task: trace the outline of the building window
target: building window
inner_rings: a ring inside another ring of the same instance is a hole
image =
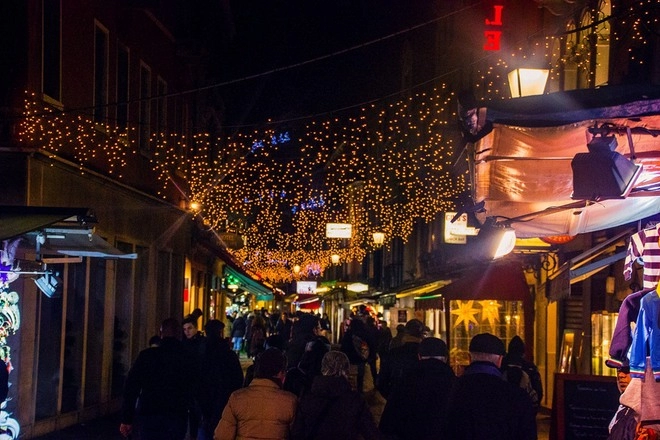
[[[139,148],[142,153],[147,153],[150,151],[151,115],[151,69],[145,64],[141,62],[140,69],[140,79],[139,102]]]
[[[475,300],[450,300],[450,319],[449,328],[451,329],[449,338],[451,350],[451,365],[455,372],[460,375],[469,363],[469,341],[477,334],[487,332],[495,335],[504,341],[505,347],[515,335],[525,338],[523,301]]]
[[[108,61],[109,47],[108,43],[109,39],[107,30],[97,23],[95,26],[94,55],[94,120],[98,123],[105,123],[107,119],[108,89]]]
[[[158,77],[157,82],[156,120],[157,127],[156,128],[156,132],[158,136],[165,136],[167,129],[167,83],[160,77]]]
[[[61,0],[43,0],[43,15],[42,19],[43,33],[42,38],[43,76],[42,80],[43,94],[48,97],[57,102],[61,102]]]
[[[129,95],[130,56],[129,49],[122,45],[118,45],[117,62],[117,111],[116,118],[118,127],[124,130],[128,128],[129,106],[128,107]]]
[[[595,85],[596,87],[606,85],[609,81],[609,65],[610,43],[610,23],[608,20],[604,20],[595,28],[596,36],[596,50]],[[600,2],[598,14],[598,21],[600,22],[603,18],[611,16],[611,2],[604,0]]]

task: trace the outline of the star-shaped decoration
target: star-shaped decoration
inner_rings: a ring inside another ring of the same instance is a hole
[[[451,314],[455,314],[457,318],[454,323],[453,328],[457,328],[462,322],[467,332],[472,321],[475,325],[479,324],[475,316],[480,310],[473,307],[474,303],[473,299],[465,302],[461,301],[456,301],[458,307],[454,310],[451,310]]]
[[[482,322],[487,321],[490,326],[494,326],[499,320],[499,309],[501,306],[497,301],[493,300],[486,300],[484,301],[478,301],[482,308],[481,313]]]

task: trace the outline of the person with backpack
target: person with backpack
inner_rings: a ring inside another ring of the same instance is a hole
[[[387,399],[391,390],[404,379],[409,372],[417,366],[419,345],[423,338],[424,325],[419,319],[411,319],[404,325],[404,334],[402,338],[402,345],[390,349],[386,358],[382,360],[378,383],[378,391]]]
[[[509,382],[519,386],[525,390],[528,394],[538,412],[543,397],[543,388],[541,378],[538,369],[534,363],[524,358],[525,350],[525,345],[522,339],[516,335],[509,342],[507,354],[503,359],[501,369],[504,378]]]
[[[364,391],[364,385],[365,365],[370,355],[370,346],[374,344],[369,343],[370,337],[364,321],[359,317],[355,316],[350,320],[350,324],[341,341],[340,346],[341,351],[346,354],[350,362],[352,370],[357,368],[357,378],[356,383],[357,391],[361,393]]]

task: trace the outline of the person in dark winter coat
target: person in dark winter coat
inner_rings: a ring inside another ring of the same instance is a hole
[[[292,328],[294,322],[289,319],[288,313],[282,312],[277,322],[274,327],[275,328],[275,332],[281,336],[286,343],[291,339]]]
[[[360,438],[366,440],[377,440],[381,438],[367,403],[360,394],[352,390],[348,379],[349,359],[345,354],[339,351],[330,351],[322,359],[322,374],[314,379],[311,390],[301,398],[298,406],[291,433],[291,440],[351,440]]]
[[[179,322],[173,318],[168,318],[162,322],[160,331],[161,339],[160,345],[142,350],[127,375],[125,386],[121,416],[120,433],[125,437],[131,435],[136,417],[140,440],[182,440],[186,434],[188,404],[192,397],[192,386],[189,368],[182,360],[186,355],[180,339],[181,329]]]
[[[239,354],[242,348],[243,341],[246,335],[247,323],[245,319],[242,314],[239,314],[234,320],[232,324],[231,333],[231,338],[233,345],[233,351]]]
[[[364,392],[364,385],[365,365],[367,362],[368,356],[365,358],[359,354],[356,347],[357,343],[355,337],[366,343],[369,348],[369,356],[371,353],[371,348],[374,344],[368,331],[365,323],[360,317],[355,317],[351,319],[350,324],[340,343],[341,351],[346,354],[351,364],[357,367],[357,392]]]
[[[296,367],[288,369],[284,382],[283,389],[291,392],[300,397],[310,389],[314,378],[321,374],[321,370],[322,360],[325,354],[330,351],[331,345],[328,339],[322,336],[318,336],[313,340],[308,342],[302,358]]]
[[[445,438],[453,440],[477,440],[481,439],[498,440],[537,440],[536,412],[530,399],[523,389],[504,380],[499,369],[505,351],[503,342],[497,337],[487,332],[473,336],[469,346],[471,362],[452,390],[448,399],[446,420],[444,432]]]
[[[525,352],[525,345],[522,339],[518,336],[514,336],[509,343],[507,354],[503,357],[501,370],[509,382],[521,385],[522,378],[520,373],[523,372],[527,375],[527,379],[533,391],[528,393],[538,409],[543,397],[543,388],[539,371],[535,364],[529,361],[524,358]]]
[[[446,412],[447,400],[451,389],[456,379],[454,372],[446,363],[448,354],[446,342],[438,338],[431,337],[423,340],[419,345],[419,360],[417,366],[406,376],[402,382],[394,387],[389,396],[380,420],[379,429],[385,438],[395,438],[399,440],[436,440],[443,439],[442,432]]]
[[[402,345],[397,347],[391,348],[386,359],[382,362],[377,388],[384,398],[388,398],[390,392],[395,385],[402,381],[409,371],[416,367],[418,363],[418,355],[419,345],[422,340],[424,325],[419,319],[411,319],[405,324]]]
[[[228,341],[223,338],[224,322],[214,319],[208,321],[205,327],[206,337],[205,349],[201,359],[201,365],[199,379],[199,386],[196,392],[196,397],[201,409],[202,419],[198,436],[198,440],[212,440],[214,430],[218,423],[223,410],[232,392],[242,387],[243,381],[243,371],[237,354],[233,352]]]
[[[301,359],[306,349],[307,343],[315,339],[320,329],[319,319],[314,315],[306,313],[302,313],[297,320],[293,323],[292,330],[292,338],[288,341],[286,350],[287,362],[287,369],[289,369],[297,366]]]

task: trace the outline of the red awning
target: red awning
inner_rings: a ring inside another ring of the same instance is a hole
[[[293,302],[302,309],[315,310],[319,309],[321,306],[321,300],[319,296],[315,294],[298,294],[297,299]]]
[[[510,301],[523,301],[533,299],[526,281],[522,266],[519,262],[514,260],[505,262],[492,262],[486,265],[477,266],[467,270],[460,278],[447,285],[428,294],[416,298],[416,308],[423,309],[441,308],[442,300],[484,300],[488,299]]]

